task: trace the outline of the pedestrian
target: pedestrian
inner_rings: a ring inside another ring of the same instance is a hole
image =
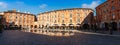
[[[94,28],[95,33],[97,30],[97,25],[95,23]]]
[[[2,33],[3,28],[4,28],[2,24],[0,26],[0,33]]]
[[[113,35],[111,34],[113,34],[112,28],[112,25],[110,23],[109,25],[109,34]]]

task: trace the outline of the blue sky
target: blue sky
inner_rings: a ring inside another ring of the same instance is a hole
[[[29,12],[33,14],[36,14],[48,11],[61,9],[72,8],[90,8],[95,9],[95,7],[102,3],[106,1],[107,0],[0,0],[0,12],[8,10],[16,9],[20,11],[21,12]]]

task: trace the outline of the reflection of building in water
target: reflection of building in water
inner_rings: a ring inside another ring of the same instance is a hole
[[[39,29],[31,33],[40,34],[52,36],[72,36],[76,33],[74,32],[78,32],[75,30],[39,30]],[[29,31],[24,31],[27,32]]]
[[[70,9],[64,9],[51,11],[39,14],[38,17],[39,28],[61,28],[62,29],[67,28],[71,28],[71,29],[75,28],[79,28],[84,25],[87,25],[84,27],[89,28],[89,25],[91,25],[93,21],[91,20],[95,17],[93,17],[93,12],[95,12],[91,9],[87,8],[72,8]]]
[[[96,13],[97,23],[99,27],[99,28],[104,29],[104,28],[108,29],[109,25],[113,25],[112,26],[113,29],[111,30],[116,30],[120,28],[120,7],[119,9],[120,5],[120,0],[107,0],[107,1],[103,3],[97,7],[96,8]]]
[[[12,27],[10,26],[19,27],[27,28],[31,27],[32,29],[35,18],[35,15],[31,14],[28,12],[23,13],[15,10],[7,10],[9,11],[5,11],[4,14],[5,21],[4,24],[6,27]]]

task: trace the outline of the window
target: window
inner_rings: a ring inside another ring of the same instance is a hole
[[[55,13],[57,13],[56,11]]]
[[[104,17],[105,21],[107,18],[106,14]]]
[[[72,23],[72,19],[70,19],[70,23]]]
[[[16,23],[18,20],[19,19],[15,19]]]
[[[57,17],[55,14],[55,19]]]
[[[26,23],[26,17],[24,15],[24,23]]]
[[[119,3],[118,2],[119,6],[120,6],[120,3]],[[120,2],[120,1],[120,0],[118,1]]]
[[[77,10],[78,13],[80,10]]]
[[[10,19],[12,19],[12,16],[9,16]]]
[[[84,23],[88,23],[89,21],[88,20],[90,19],[86,19],[85,18]]]
[[[34,28],[37,28],[37,25],[35,25]]]
[[[88,11],[84,9],[83,11],[85,12]]]
[[[20,18],[22,18],[22,14],[21,13]]]
[[[59,15],[58,16],[59,18]]]
[[[112,6],[112,10],[115,10],[115,8],[116,7]]]
[[[46,17],[49,19],[49,16]]]
[[[115,14],[112,14],[113,20],[115,18]]]
[[[26,19],[26,16],[24,16],[24,19]]]
[[[79,12],[78,14],[77,12],[77,16],[80,16]]]
[[[16,20],[18,18],[16,15]]]
[[[64,18],[64,14],[62,14],[62,18]]]
[[[108,10],[105,11],[108,12]]]
[[[60,22],[60,20],[57,21]]]
[[[62,23],[64,23],[64,20],[62,20]]]
[[[72,14],[70,14],[70,18],[72,18]]]
[[[54,23],[58,22],[56,21],[55,19]]]
[[[113,0],[110,2],[113,3],[115,1]]]
[[[108,6],[108,3],[105,5]]]
[[[10,20],[10,23],[12,23],[12,20]]]
[[[72,12],[72,10],[69,10],[69,12]]]
[[[78,24],[80,21],[79,17],[77,20]]]
[[[20,20],[20,24],[22,24],[22,20]]]
[[[51,17],[54,18],[54,16]]]

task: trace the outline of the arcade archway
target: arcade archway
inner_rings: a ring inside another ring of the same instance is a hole
[[[111,24],[112,30],[117,31],[117,22],[112,22]]]
[[[83,27],[82,25],[83,29],[89,29],[89,24],[85,23],[87,24],[83,24]]]

